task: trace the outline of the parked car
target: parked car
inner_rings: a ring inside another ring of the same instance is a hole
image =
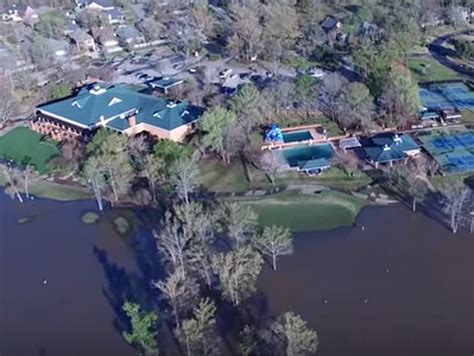
[[[226,69],[225,69],[219,73],[219,77],[223,79],[224,79],[232,73],[232,69],[228,68]]]
[[[176,70],[180,70],[184,68],[184,64],[182,63],[177,63],[173,65],[173,69]]]
[[[236,74],[231,74],[229,78],[232,79],[237,79],[238,77],[238,75]]]
[[[192,67],[188,69],[188,72],[192,74],[197,73],[197,67]]]
[[[251,73],[246,72],[244,73],[240,73],[239,78],[240,76],[240,79],[244,80],[249,78],[251,74]]]
[[[267,78],[271,78],[275,75],[274,74],[273,72],[267,71],[266,74]]]
[[[320,79],[324,77],[324,73],[325,74],[323,70],[319,68],[310,68],[309,70],[308,68],[307,74],[312,77]]]

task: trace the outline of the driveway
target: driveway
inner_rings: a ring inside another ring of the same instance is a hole
[[[461,74],[470,76],[474,77],[474,68],[461,64],[459,64],[451,60],[449,57],[454,57],[457,55],[455,51],[444,46],[444,43],[457,36],[462,35],[468,35],[474,33],[474,29],[472,30],[467,30],[451,33],[437,38],[430,44],[428,48],[433,58],[435,58],[439,63],[448,68]]]

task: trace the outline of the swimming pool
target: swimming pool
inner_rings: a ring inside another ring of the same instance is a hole
[[[290,143],[304,141],[311,140],[313,137],[311,133],[312,132],[305,130],[307,131],[297,131],[293,132],[283,133],[283,139],[285,143]]]
[[[298,168],[302,169],[307,167],[307,163],[311,162],[311,166],[320,166],[315,168],[326,167],[330,165],[330,161],[334,154],[334,150],[331,144],[321,144],[320,145],[316,145],[292,148],[282,150],[282,155],[283,157],[290,167],[294,168],[298,167]]]

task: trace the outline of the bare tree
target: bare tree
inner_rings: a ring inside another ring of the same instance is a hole
[[[100,160],[96,157],[90,157],[86,163],[83,172],[87,185],[91,188],[95,196],[99,211],[103,211],[103,194],[106,184],[104,173]]]
[[[165,218],[162,225],[162,229],[159,233],[155,231],[154,234],[157,241],[157,248],[165,258],[167,262],[171,263],[173,269],[179,273],[184,280],[186,278],[187,262],[187,254],[189,245],[193,235],[184,232],[180,221],[168,211],[165,215]]]
[[[251,207],[235,202],[228,202],[223,204],[220,213],[222,228],[234,242],[237,246],[242,245],[247,241],[249,237],[253,235],[256,229],[258,216],[252,209]]]
[[[312,355],[316,353],[318,345],[318,336],[316,332],[308,328],[307,324],[300,316],[295,314],[292,312],[287,312],[279,318],[279,320],[272,325],[272,329],[282,342],[277,344],[277,348],[284,348],[286,356],[301,356]]]
[[[0,95],[0,128],[7,124],[8,121],[12,119],[15,114],[17,106],[13,98],[10,93],[10,91],[5,88],[0,88],[2,95]]]
[[[335,73],[324,77],[322,84],[319,90],[319,106],[322,112],[328,117],[332,120],[337,122],[341,113],[341,104],[346,89],[349,83],[341,74]]]
[[[196,162],[193,158],[185,158],[177,161],[173,166],[171,170],[171,181],[176,190],[177,193],[180,198],[183,199],[186,204],[190,204],[189,195],[194,192],[199,185],[200,181],[200,176],[199,168]]]
[[[165,166],[163,160],[155,155],[149,153],[143,160],[143,167],[142,172],[147,180],[150,191],[152,197],[152,201],[155,202],[157,194],[157,184],[163,179],[165,172],[164,173]]]
[[[454,184],[444,188],[443,190],[444,196],[444,212],[448,214],[449,224],[453,233],[456,234],[461,223],[465,216],[465,212],[466,202],[469,196],[470,192],[468,188],[463,185],[458,185]]]
[[[182,324],[181,331],[182,338],[186,344],[188,356],[192,354],[208,356],[218,354],[217,343],[218,337],[215,329],[216,325],[216,320],[215,316],[216,312],[216,308],[213,302],[206,298],[201,301],[195,309],[192,318],[184,320]]]
[[[20,203],[23,203],[23,199],[20,193],[21,181],[21,174],[18,170],[13,168],[6,165],[2,165],[3,171],[7,179],[7,184],[5,190],[6,193],[10,195],[12,199],[16,196]]]
[[[265,174],[266,174],[272,185],[275,185],[275,180],[278,175],[284,170],[284,166],[279,152],[275,150],[269,150],[260,155],[259,160],[259,166]]]
[[[163,295],[167,302],[171,307],[177,328],[181,328],[181,320],[180,315],[192,309],[196,303],[199,292],[199,284],[192,278],[188,278],[184,279],[181,273],[174,271],[164,280],[152,283]]]
[[[261,234],[257,235],[253,240],[253,242],[258,251],[264,256],[270,257],[272,261],[273,270],[277,270],[277,260],[279,256],[292,254],[293,252],[292,235],[288,228],[274,225],[270,226],[266,226]]]
[[[357,170],[358,166],[359,160],[356,155],[352,152],[344,152],[337,150],[335,155],[334,155],[332,159],[332,163],[334,166],[338,166],[350,177],[352,177],[355,171]]]
[[[39,176],[38,175],[38,174],[34,167],[28,164],[22,171],[22,178],[24,190],[27,199],[28,197],[29,199],[29,186],[31,182],[32,181]]]
[[[222,253],[213,257],[213,262],[214,268],[219,277],[222,289],[223,296],[230,301],[234,306],[238,306],[245,299],[254,293],[256,289],[256,281],[261,270],[263,261],[260,255],[255,253],[250,246],[244,246],[237,249],[226,254]]]

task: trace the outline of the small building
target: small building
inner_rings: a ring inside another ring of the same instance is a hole
[[[406,164],[409,157],[414,157],[420,153],[420,146],[407,134],[386,133],[382,133],[368,139],[363,145],[363,148],[367,159],[376,169],[381,164],[388,164],[391,166],[396,163],[401,163]]]
[[[127,26],[122,26],[117,29],[116,31],[116,35],[122,43],[131,44],[143,43],[145,42],[145,38],[143,34],[135,27],[134,26],[126,25]]]
[[[185,101],[177,102],[168,101],[162,98],[137,92],[123,85],[110,86],[98,83],[83,88],[75,95],[58,101],[42,104],[37,107],[35,117],[30,122],[30,127],[37,132],[48,135],[57,140],[72,139],[78,137],[91,137],[99,128],[104,127],[129,135],[135,135],[145,132],[160,139],[168,139],[179,142],[183,141],[189,132],[193,130],[203,111],[201,108],[191,105]]]
[[[360,24],[358,32],[358,36],[363,38],[367,38],[373,41],[377,41],[381,39],[382,30],[375,24],[371,23],[367,21],[365,21]]]
[[[22,4],[13,4],[8,8],[6,12],[2,14],[2,20],[7,21],[12,21],[17,22],[31,20],[38,20],[38,15],[37,11],[28,5]]]
[[[347,152],[347,150],[358,148],[362,146],[359,140],[355,137],[348,137],[341,139],[339,142],[339,146],[342,151],[343,149],[343,152]]]
[[[113,10],[115,6],[113,0],[76,0],[76,6],[78,9],[95,10],[103,11],[108,10]]]
[[[101,28],[97,28],[93,30],[93,35],[96,40],[100,45],[103,51],[107,53],[112,53],[124,50],[119,46],[119,40],[111,29],[107,28],[99,29]]]
[[[62,59],[66,57],[69,53],[70,52],[70,48],[69,43],[63,40],[58,40],[50,38],[48,38],[45,40],[48,47],[53,54],[56,59]]]
[[[337,18],[332,16],[327,16],[329,17],[326,17],[321,26],[324,32],[327,34],[334,32],[340,32],[341,28],[342,28],[342,24]]]
[[[122,23],[125,21],[125,17],[121,9],[115,7],[112,9],[108,10],[104,10],[104,12],[109,21],[109,23],[113,25]]]
[[[454,122],[458,121],[462,119],[462,115],[458,110],[452,109],[443,109],[445,110],[441,110],[441,116],[444,121],[451,122],[455,121]]]
[[[168,94],[169,90],[173,87],[183,84],[183,80],[170,77],[163,77],[165,78],[158,79],[150,82],[149,85],[152,88],[161,90],[163,93]]]
[[[83,30],[81,29],[77,29],[68,34],[68,35],[72,42],[77,52],[85,55],[87,54],[96,53],[96,45],[93,37]]]

